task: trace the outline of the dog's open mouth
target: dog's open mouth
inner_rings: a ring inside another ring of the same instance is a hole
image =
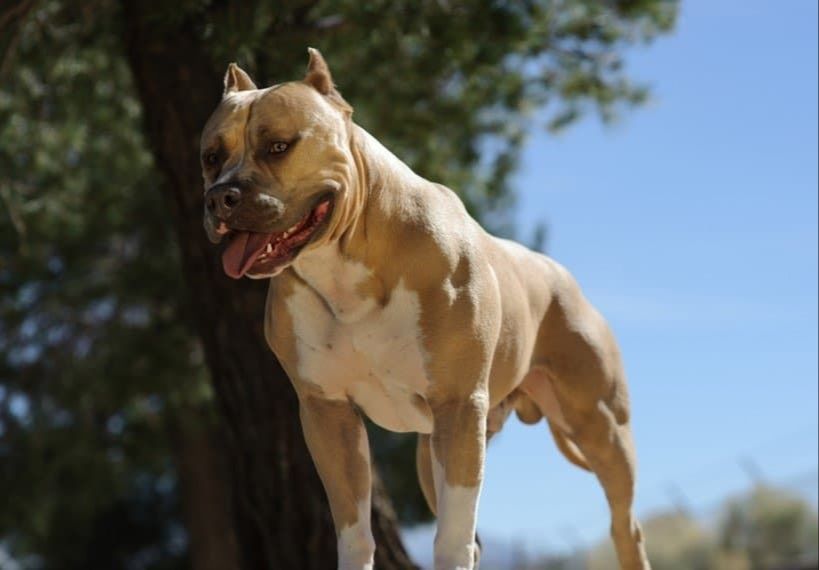
[[[283,232],[266,233],[245,231],[236,231],[231,237],[222,257],[223,267],[226,274],[237,280],[245,275],[264,275],[276,273],[277,269],[291,261],[298,253],[313,237],[331,212],[332,206],[332,197],[325,197],[320,200],[301,220]]]

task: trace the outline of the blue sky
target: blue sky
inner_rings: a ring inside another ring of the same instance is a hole
[[[817,3],[813,1],[684,0],[676,33],[628,55],[630,73],[653,86],[653,101],[606,127],[592,117],[556,136],[536,132],[526,148],[517,181],[520,236],[529,236],[536,222],[548,222],[549,254],[573,272],[589,297],[608,318],[619,338],[629,378],[640,467],[637,510],[643,514],[672,506],[672,485],[697,509],[709,508],[726,495],[749,486],[750,477],[740,462],[750,460],[767,479],[780,482],[817,468],[817,187]],[[606,503],[594,478],[568,465],[555,450],[545,426],[525,427],[512,418],[490,447],[478,529],[487,536],[524,543],[532,549],[565,549],[571,544],[594,542],[605,534],[608,524]],[[417,533],[409,542],[428,541]]]

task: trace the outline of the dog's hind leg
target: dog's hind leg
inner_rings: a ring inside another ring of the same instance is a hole
[[[627,414],[619,416],[610,407],[606,399],[599,399],[596,406],[578,413],[575,409],[567,417],[571,430],[571,437],[560,427],[550,423],[550,428],[560,451],[575,465],[593,472],[603,488],[610,508],[611,520],[611,534],[621,567],[625,570],[646,570],[650,568],[645,552],[644,542],[641,528],[633,513],[633,504],[635,484],[636,455]]]
[[[569,435],[571,430],[568,425],[562,411],[548,373],[545,368],[536,366],[531,369],[520,386],[520,395],[516,402],[518,417],[525,423],[537,423],[541,417],[546,417],[550,431],[559,450],[568,461],[580,468],[589,471],[591,470],[585,458]]]
[[[558,297],[547,313],[542,325],[534,359],[535,365],[543,368],[547,382],[539,382],[536,387],[550,392],[548,400],[556,406],[555,413],[550,410],[546,414],[567,439],[557,444],[571,442],[578,448],[585,463],[595,474],[604,490],[611,511],[611,534],[622,570],[646,570],[650,568],[645,552],[643,536],[639,523],[633,513],[636,465],[636,453],[632,439],[626,379],[614,338],[602,317],[590,306],[572,280],[566,279]]]
[[[548,424],[550,431],[559,450],[569,462],[586,471],[591,471],[587,461],[577,446],[568,435],[563,432],[561,428],[549,421]]]
[[[621,566],[624,570],[645,570],[650,568],[645,552],[642,530],[633,512],[636,460],[629,423],[621,424],[602,401],[598,408],[586,418],[587,425],[578,430],[574,438],[584,455],[589,466],[595,474],[603,487],[611,512],[611,534]]]

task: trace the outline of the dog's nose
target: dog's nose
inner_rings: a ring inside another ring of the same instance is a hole
[[[242,192],[238,187],[229,185],[219,185],[210,189],[206,194],[205,199],[206,207],[209,213],[219,219],[224,220],[228,219],[232,211],[240,204],[242,197]]]

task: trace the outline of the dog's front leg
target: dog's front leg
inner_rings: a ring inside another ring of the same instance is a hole
[[[487,396],[481,392],[465,398],[446,401],[433,407],[434,429],[432,436],[432,459],[437,507],[438,525],[435,540],[435,570],[473,570],[477,556],[477,547],[475,543],[478,503],[482,482],[486,440]]]
[[[336,530],[338,545],[338,569],[343,570],[373,570],[375,545],[371,530],[371,475],[369,445],[365,428],[359,414],[348,401],[330,400],[310,395],[300,399],[300,415],[305,439],[327,494]]]

